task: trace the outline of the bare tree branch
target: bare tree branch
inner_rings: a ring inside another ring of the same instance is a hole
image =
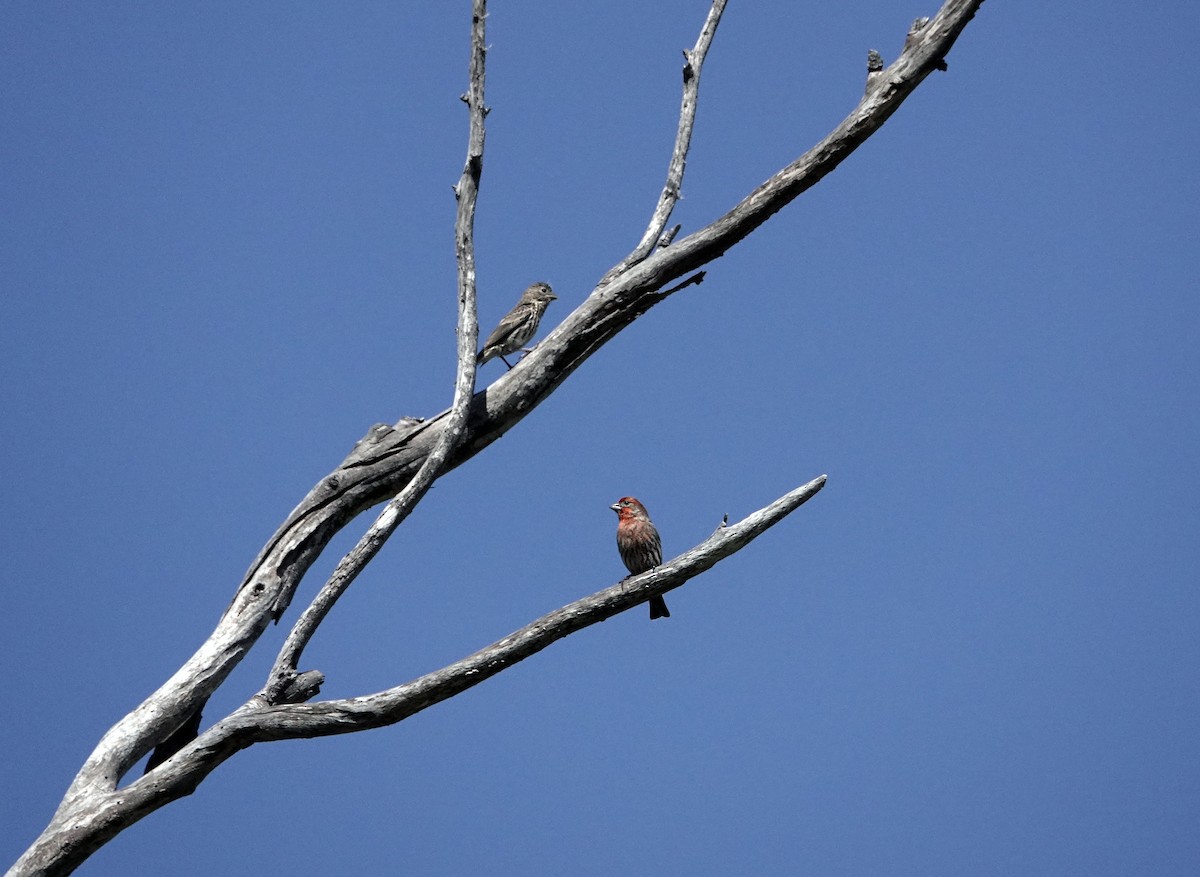
[[[718,257],[836,167],[886,121],[946,54],[983,0],[948,0],[914,46],[884,72],[884,78],[824,140],[762,184],[724,216],[669,247],[657,251],[590,296],[514,368],[472,399],[466,437],[446,466],[455,467],[476,454],[526,416],[598,348],[664,297],[663,286]],[[187,718],[193,707],[219,685],[266,627],[276,606],[283,605],[328,541],[358,513],[398,493],[417,471],[440,438],[449,411],[427,420],[373,428],[335,471],[321,480],[293,511],[253,562],[237,595],[213,635],[164,686],[111,730],[76,780],[81,786],[116,781],[149,747],[144,738],[162,739]]]
[[[453,402],[444,431],[412,479],[388,505],[356,545],[342,560],[292,629],[283,646],[261,695],[267,703],[276,703],[296,675],[299,656],[329,611],[432,486],[449,457],[462,441],[474,388],[478,331],[476,305],[476,271],[474,249],[474,219],[484,152],[486,107],[484,101],[486,46],[486,0],[474,0],[472,16],[472,46],[468,92],[463,96],[470,113],[469,143],[463,172],[455,190],[457,205],[455,235],[458,281],[457,370]],[[286,606],[286,601],[274,610],[276,619]],[[290,595],[280,592],[281,599]]]
[[[201,781],[229,757],[255,743],[343,734],[394,724],[483,682],[567,636],[678,587],[741,549],[812,497],[823,487],[827,477],[819,476],[731,526],[719,528],[702,543],[650,571],[627,578],[603,590],[555,610],[464,659],[405,684],[366,696],[312,703],[245,707],[211,727],[159,768],[122,789],[102,794],[57,836],[70,846],[51,873],[67,873],[106,841],[151,812],[194,791]],[[14,870],[14,874],[43,872]]]
[[[598,348],[672,291],[663,289],[670,281],[714,260],[835,168],[889,118],[946,54],[984,0],[948,0],[933,21],[921,31],[921,39],[883,73],[883,79],[825,139],[762,184],[725,215],[677,243],[655,252],[603,289],[598,288],[521,362],[474,398],[467,440],[449,465],[456,466],[478,453],[531,411]],[[388,495],[393,485],[411,477],[441,427],[442,414],[423,421],[403,421],[394,428],[378,424],[357,444],[343,463],[312,490],[275,534],[252,566],[235,606],[238,612],[254,612],[265,594],[294,586],[324,542],[351,517]]]
[[[486,108],[484,101],[486,41],[486,0],[473,0],[469,90],[465,97],[470,113],[469,140],[465,166],[455,191],[458,202],[455,229],[458,282],[457,364],[454,396],[441,434],[413,477],[388,504],[352,551],[347,554],[291,631],[262,691],[251,702],[284,702],[315,694],[320,684],[314,671],[297,676],[296,667],[300,654],[329,610],[433,484],[464,437],[474,391],[476,346],[478,338],[474,244],[474,218],[483,158]],[[106,734],[72,784],[42,839],[49,837],[56,826],[72,822],[81,802],[95,807],[94,795],[115,789],[120,778],[147,749],[145,732],[138,734],[138,727],[120,723]],[[184,708],[186,718],[175,730],[182,740],[194,735],[210,691],[194,691],[193,696],[174,702],[174,712]],[[239,653],[249,648],[258,634],[239,626],[231,643]],[[154,710],[163,701],[161,689],[131,714]],[[79,845],[88,850],[76,865],[112,835]],[[14,874],[30,862],[36,845],[13,867]],[[284,605],[275,610],[277,616],[286,607],[287,591],[279,591]]]
[[[411,508],[434,478],[471,458],[525,417],[595,351],[657,302],[703,278],[696,270],[719,257],[840,164],[890,117],[931,71],[944,68],[946,55],[984,0],[947,0],[931,22],[913,30],[899,59],[874,77],[868,93],[831,133],[709,225],[664,248],[654,249],[676,201],[691,128],[687,92],[699,78],[697,51],[710,42],[724,4],[716,0],[690,58],[693,81],[685,80],[684,108],[667,182],[643,241],[549,336],[498,381],[472,396],[476,337],[473,260],[464,257],[482,161],[484,0],[474,0],[471,88],[466,97],[473,123],[466,168],[455,191],[460,203],[455,239],[459,249],[459,364],[452,408],[426,421],[405,418],[394,426],[375,425],[336,470],[321,480],[291,513],[261,551],[212,635],[170,679],[106,733],[73,781],[49,827],[12,869],[12,874],[67,873],[123,827],[169,801],[190,793],[208,772],[239,749],[258,741],[347,732],[361,723],[396,721],[491,674],[562,636],[678,585],[707,566],[689,555],[560,610],[475,655],[480,664],[456,664],[414,683],[364,698],[324,703],[283,703],[307,693],[316,679],[291,680],[301,651],[332,599],[317,595],[309,620],[299,622],[264,692],[201,735],[159,768],[119,791],[117,784],[139,758],[187,721],[225,679],[290,600],[305,573],[337,532],[364,510],[396,496],[364,541],[395,526],[400,508]],[[348,585],[356,561],[348,558],[343,573]],[[743,523],[713,536],[723,540]]]
[[[700,77],[704,61],[717,29],[727,0],[714,0],[693,50],[684,50],[683,91],[677,134],[669,165],[665,184],[644,235],[632,252],[606,273],[596,286],[602,287],[631,266],[645,259],[657,245],[666,247],[677,232],[679,227],[662,243],[664,229],[681,195],[682,183],[697,110]]]
[[[302,738],[346,733],[393,724],[479,683],[573,633],[679,587],[735,553],[817,494],[827,481],[823,474],[732,525],[720,527],[702,543],[647,572],[629,577],[605,589],[553,611],[495,643],[455,663],[392,689],[360,697],[262,709],[259,721],[247,721],[241,716],[235,726],[246,729],[253,741]]]

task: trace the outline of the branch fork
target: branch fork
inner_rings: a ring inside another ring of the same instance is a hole
[[[258,742],[335,734],[393,723],[480,682],[571,633],[681,585],[746,544],[822,489],[823,475],[736,524],[723,523],[705,542],[664,564],[558,609],[467,658],[404,685],[356,698],[313,702],[324,678],[318,670],[297,670],[305,647],[334,603],[438,477],[482,451],[540,404],[594,352],[657,302],[705,278],[703,269],[835,168],[872,135],[943,60],[984,0],[946,0],[935,17],[913,27],[900,58],[885,70],[869,57],[868,75],[877,75],[862,101],[824,139],[773,175],[717,220],[678,240],[679,226],[665,230],[679,197],[694,124],[702,66],[725,7],[725,0],[713,1],[694,48],[684,52],[683,92],[676,138],[663,188],[640,242],[602,277],[591,294],[515,367],[480,393],[474,392],[477,337],[473,223],[484,152],[485,0],[473,0],[469,89],[464,95],[471,122],[463,174],[453,188],[457,202],[455,233],[459,307],[454,394],[450,409],[428,419],[402,418],[394,426],[374,425],[336,470],[318,482],[261,550],[213,634],[169,680],[106,733],[74,779],[50,825],[14,866],[10,875],[67,874],[116,834],[164,804],[191,793],[204,778],[234,753]],[[120,779],[159,741],[199,720],[199,710],[289,602],[302,577],[332,539],[355,516],[381,502],[385,508],[294,624],[262,689],[239,708],[191,740],[150,773],[120,789]]]

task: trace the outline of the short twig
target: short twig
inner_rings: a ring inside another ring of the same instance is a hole
[[[632,252],[607,272],[597,285],[603,286],[632,266],[644,260],[654,249],[679,199],[696,115],[701,70],[708,50],[714,37],[726,4],[726,0],[714,0],[695,46],[690,50],[684,50],[683,93],[677,134],[664,185],[658,201],[644,235]]]

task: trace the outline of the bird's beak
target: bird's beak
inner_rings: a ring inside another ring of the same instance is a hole
[[[619,513],[620,509],[620,505],[617,503],[613,503],[609,508],[615,512]]]

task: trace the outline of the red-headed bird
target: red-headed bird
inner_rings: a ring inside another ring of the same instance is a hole
[[[511,370],[513,368],[504,357],[520,350],[534,337],[541,318],[548,304],[557,298],[547,283],[537,282],[528,287],[516,304],[488,337],[477,356],[477,366],[499,356]]]
[[[616,537],[618,549],[622,560],[631,575],[639,574],[660,565],[662,561],[662,553],[660,536],[642,503],[633,497],[623,497],[610,507],[619,515]],[[649,603],[650,618],[671,617],[663,596],[657,595],[650,598]]]

